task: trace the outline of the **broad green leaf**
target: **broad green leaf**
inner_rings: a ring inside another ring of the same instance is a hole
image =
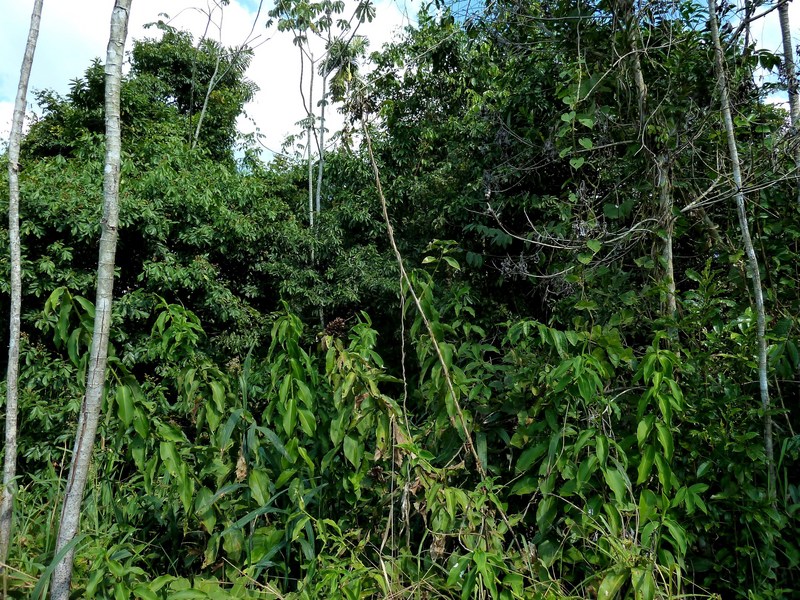
[[[127,428],[132,423],[134,416],[134,404],[131,389],[126,385],[121,385],[117,387],[116,394],[116,399],[118,416],[125,426]]]
[[[634,587],[635,599],[638,600],[654,600],[656,588],[652,571],[648,569],[633,568],[632,571],[632,575],[631,579]]]
[[[283,426],[284,432],[288,435],[292,435],[296,427],[297,421],[297,406],[295,396],[288,397],[284,408],[283,421]]]
[[[349,462],[357,469],[360,467],[363,454],[363,444],[353,436],[347,435],[344,439],[344,453]]]
[[[267,427],[257,425],[256,430],[262,433],[267,440],[282,456],[291,462],[294,462],[294,459],[289,453],[281,440],[273,430]]]
[[[618,469],[614,468],[614,469],[609,468],[607,469],[603,469],[604,477],[607,484],[614,493],[617,503],[620,504],[624,503],[626,498],[626,486],[625,479]]]
[[[642,484],[649,478],[655,459],[656,451],[655,453],[655,448],[652,444],[648,444],[643,448],[642,453],[638,467],[637,484]]]
[[[308,436],[313,437],[316,431],[316,420],[311,410],[303,408],[298,410],[298,415],[300,423],[302,429]]]
[[[253,497],[258,504],[262,506],[266,504],[270,496],[269,485],[269,476],[261,469],[255,468],[250,471],[248,478],[248,483]]]
[[[608,458],[609,451],[608,442],[608,438],[600,433],[596,439],[595,446],[596,444],[596,454],[599,462],[604,468]]]
[[[657,436],[662,447],[667,461],[671,461],[674,450],[674,445],[672,433],[669,428],[662,422],[656,422]]]
[[[544,455],[547,450],[547,444],[538,444],[538,445],[530,447],[523,451],[518,460],[517,459],[516,469],[518,473],[523,473],[528,471],[540,457]]]
[[[629,575],[629,571],[625,569],[620,571],[615,571],[607,574],[604,578],[598,589],[597,596],[598,600],[611,600],[616,597],[621,588],[628,579]]]
[[[637,442],[640,447],[644,444],[651,432],[656,418],[652,415],[648,415],[639,421],[637,428]]]
[[[174,442],[160,442],[160,456],[168,471],[173,477],[177,477],[179,474],[179,468],[182,463]]]

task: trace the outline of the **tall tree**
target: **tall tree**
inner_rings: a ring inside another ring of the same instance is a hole
[[[0,505],[0,570],[7,559],[10,542],[15,486],[17,452],[18,390],[21,295],[21,252],[19,206],[20,195],[19,184],[19,158],[28,86],[40,25],[43,0],[35,0],[31,17],[29,33],[20,73],[20,79],[14,109],[8,152],[9,200],[9,239],[11,272],[10,276],[11,298],[9,352],[8,351],[4,466]]]
[[[116,0],[111,17],[110,35],[105,66],[105,116],[106,130],[103,192],[104,206],[98,263],[94,326],[86,389],[80,412],[71,465],[64,498],[56,548],[57,554],[66,548],[75,537],[79,528],[82,501],[89,470],[100,413],[105,382],[112,303],[119,206],[119,191],[121,156],[120,98],[122,79],[122,67],[131,0]],[[53,572],[51,597],[55,600],[68,600],[74,547],[69,547]]]
[[[784,58],[784,66],[786,75],[789,104],[791,125],[795,132],[800,125],[800,90],[798,90],[798,84],[794,56],[794,48],[792,43],[788,2],[781,2],[779,6],[779,18],[782,38]],[[796,168],[800,170],[800,144],[795,149],[795,160]],[[798,205],[800,205],[800,187],[798,187],[797,197]]]
[[[768,472],[768,496],[774,500],[776,488],[776,477],[774,459],[771,408],[767,371],[766,318],[762,286],[758,260],[752,241],[743,188],[743,181],[731,107],[729,89],[726,75],[724,54],[721,42],[716,12],[715,0],[708,0],[709,21],[714,50],[717,85],[720,97],[722,116],[726,135],[734,185],[734,195],[742,239],[752,283],[757,322],[758,371],[761,404],[764,415],[764,441]]]
[[[342,76],[338,71],[346,65],[339,64],[343,57],[342,52],[350,49],[350,44],[355,41],[352,50],[359,53],[365,46],[363,38],[356,40],[359,27],[366,21],[371,22],[375,16],[375,7],[370,0],[360,0],[350,18],[342,18],[346,4],[340,0],[324,0],[320,2],[309,2],[305,0],[279,0],[269,14],[274,19],[278,19],[278,30],[289,31],[294,35],[293,42],[299,49],[301,62],[300,91],[306,115],[302,122],[306,131],[307,143],[309,214],[309,224],[313,227],[316,214],[321,211],[321,194],[325,154],[325,114],[331,92],[327,83]],[[315,138],[319,157],[317,169],[316,196],[314,190],[313,154],[311,148],[312,133]],[[310,30],[324,45],[324,51],[315,58]],[[317,68],[321,79],[320,99],[315,105],[313,93]],[[304,89],[305,63],[309,64],[308,96]],[[317,130],[315,106],[320,107],[319,126]]]

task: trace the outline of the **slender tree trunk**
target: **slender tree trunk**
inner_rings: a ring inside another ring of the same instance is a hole
[[[326,98],[328,73],[323,74],[322,85],[322,100],[320,124],[320,134],[319,157],[316,190],[316,211],[318,218],[321,212],[321,192],[323,179],[323,175],[325,151],[325,115],[327,100]]]
[[[199,137],[211,94],[218,81],[217,76],[221,60],[221,54],[218,53],[216,60],[214,71],[208,85],[201,111],[193,138],[191,147],[194,149],[198,143]]]
[[[0,569],[6,577],[2,565],[7,561],[10,543],[15,487],[17,448],[18,397],[19,353],[21,304],[21,251],[19,205],[20,198],[19,181],[19,158],[29,79],[39,32],[43,0],[35,0],[30,23],[29,34],[21,68],[19,84],[15,103],[8,150],[9,194],[9,241],[11,270],[10,279],[11,295],[10,328],[7,375],[7,384],[3,478],[0,505]]]
[[[314,228],[314,203],[313,180],[313,169],[311,143],[312,128],[314,116],[313,111],[313,91],[314,69],[313,53],[311,56],[311,71],[309,87],[309,94],[307,112],[308,123],[307,126],[307,145],[308,177],[309,213],[309,222],[311,227]]]
[[[676,290],[674,275],[673,242],[673,201],[670,184],[668,158],[665,154],[653,157],[657,175],[657,185],[659,192],[659,207],[662,217],[664,228],[662,255],[664,266],[665,284],[667,288],[667,298],[665,316],[674,319],[677,313]],[[632,3],[625,4],[623,17],[629,27],[630,33],[632,56],[632,67],[637,93],[638,106],[640,119],[640,134],[643,146],[648,116],[647,109],[647,86],[645,82],[640,56],[642,49],[641,34],[638,21],[633,9]]]
[[[669,176],[669,159],[665,153],[655,158],[658,179],[657,184],[659,191],[659,203],[663,221],[664,235],[664,243],[662,251],[665,273],[665,283],[667,288],[666,309],[666,316],[674,319],[677,315],[676,289],[674,273],[673,240],[674,219],[673,214],[673,201]]]
[[[715,10],[715,0],[708,0],[709,20],[712,39],[714,45],[715,63],[722,113],[732,167],[732,172],[735,189],[735,199],[743,243],[748,261],[748,266],[752,282],[757,320],[758,369],[761,404],[764,415],[764,440],[768,471],[768,495],[771,501],[775,500],[776,480],[774,458],[771,409],[767,375],[767,348],[765,336],[766,318],[759,265],[750,234],[749,225],[744,196],[740,161],[736,141],[725,70],[724,57]]]
[[[81,408],[70,470],[62,510],[56,549],[57,554],[76,536],[80,523],[81,507],[97,429],[105,383],[113,291],[115,258],[119,208],[118,204],[121,157],[120,97],[124,49],[132,0],[116,0],[112,13],[110,33],[105,69],[105,115],[106,127],[104,181],[103,185],[104,207],[98,264],[94,328],[85,395]],[[51,600],[68,600],[70,587],[74,549],[70,549],[53,571]]]
[[[790,120],[792,128],[792,132],[796,134],[800,125],[800,89],[799,91],[794,56],[794,49],[791,34],[788,3],[782,3],[778,10],[782,37],[784,58],[784,65],[786,73],[788,97],[790,109]],[[800,176],[800,145],[796,145],[795,154],[795,165]],[[798,207],[800,205],[800,185],[798,185],[797,198]]]

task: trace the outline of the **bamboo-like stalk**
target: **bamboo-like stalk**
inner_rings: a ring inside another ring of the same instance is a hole
[[[21,310],[21,248],[19,206],[20,200],[19,177],[19,158],[28,87],[40,26],[43,0],[35,0],[32,12],[28,37],[21,67],[19,84],[14,109],[8,151],[9,199],[9,232],[11,305],[9,324],[10,329],[6,386],[5,436],[3,474],[3,486],[0,492],[0,568],[3,572],[5,583],[5,570],[2,566],[8,558],[11,535],[15,488],[17,448],[19,357]]]
[[[100,413],[106,377],[107,357],[110,330],[119,207],[119,190],[121,159],[120,95],[122,79],[122,66],[131,4],[132,0],[116,0],[113,8],[105,69],[105,115],[106,129],[104,179],[103,184],[104,208],[98,263],[94,327],[85,395],[81,406],[72,460],[63,503],[56,549],[56,555],[75,538],[79,529],[82,500],[90,466]],[[74,548],[66,553],[53,571],[51,595],[52,600],[68,600],[69,596]]]
[[[768,497],[774,502],[776,491],[776,475],[775,471],[771,409],[767,373],[767,348],[765,335],[766,317],[759,264],[754,248],[750,232],[743,187],[741,164],[738,151],[731,109],[728,85],[725,72],[725,63],[715,8],[715,0],[708,0],[710,30],[714,49],[717,84],[720,96],[722,114],[732,168],[732,173],[735,189],[734,195],[743,243],[748,262],[748,267],[753,288],[754,302],[757,318],[758,372],[761,404],[764,415],[764,442],[768,473]]]

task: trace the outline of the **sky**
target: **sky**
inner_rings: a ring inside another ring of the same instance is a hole
[[[61,94],[68,92],[70,81],[82,75],[92,59],[105,57],[113,0],[45,0],[39,39],[32,71],[29,93],[37,89],[51,89]],[[247,76],[261,88],[253,101],[245,107],[249,119],[240,119],[239,129],[247,134],[257,127],[263,135],[263,144],[272,151],[278,151],[287,134],[300,132],[296,124],[305,115],[299,90],[300,66],[298,49],[293,46],[291,33],[265,28],[268,13],[275,0],[264,0],[261,14],[255,25],[255,54]],[[0,0],[0,105],[0,140],[7,140],[19,76],[19,71],[28,31],[33,0]],[[204,29],[211,0],[133,0],[127,50],[131,47],[130,40],[156,36],[157,30],[145,30],[144,25],[159,19],[160,13],[167,13],[173,26],[191,31],[198,38]],[[377,19],[358,30],[369,37],[371,50],[378,49],[403,27],[414,21],[420,0],[375,0]],[[241,45],[253,27],[259,0],[231,0],[220,22],[218,11],[213,18],[218,27],[212,26],[208,34],[228,46]],[[769,50],[782,52],[777,11],[773,12],[753,27],[753,35]],[[789,4],[793,31],[800,33],[800,1]],[[329,128],[335,130],[342,120],[329,110]],[[36,112],[36,107],[30,104],[27,110]],[[795,35],[795,46],[800,40],[800,35]],[[355,0],[346,0],[352,6]]]
[[[113,0],[44,0],[41,27],[29,85],[29,111],[38,112],[31,96],[34,89],[51,89],[62,95],[68,93],[70,81],[81,76],[94,58],[105,58]],[[248,119],[240,118],[239,129],[247,134],[257,127],[264,136],[263,145],[278,152],[287,134],[299,132],[297,122],[305,116],[299,90],[300,72],[299,50],[293,45],[291,32],[277,32],[276,26],[266,29],[267,13],[273,6],[275,0],[265,0],[254,30],[255,54],[247,74],[260,88],[254,100],[245,107]],[[0,140],[7,140],[19,78],[19,71],[28,33],[33,0],[0,0]],[[158,36],[158,30],[144,28],[145,24],[160,20],[159,13],[168,13],[172,26],[190,31],[198,38],[206,28],[209,5],[213,7],[213,0],[133,0],[126,51],[131,49],[131,40]],[[371,50],[378,49],[398,31],[415,19],[418,0],[375,0],[376,18],[360,27],[359,33],[369,37]],[[220,19],[220,11],[214,12],[214,24],[207,35],[230,47],[242,44],[253,27],[259,0],[232,0]],[[335,130],[342,120],[330,111],[329,128]],[[354,6],[353,0],[347,0],[348,6]]]

